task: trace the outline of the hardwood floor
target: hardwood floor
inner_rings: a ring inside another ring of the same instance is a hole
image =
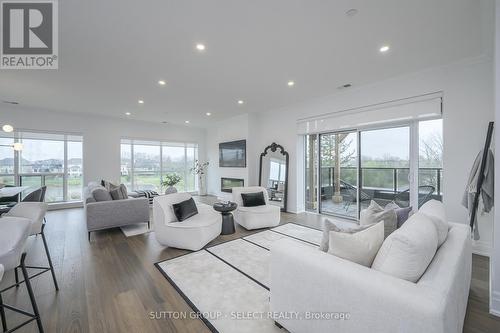
[[[126,238],[119,228],[92,233],[92,241],[88,243],[86,229],[82,208],[48,212],[46,233],[61,291],[56,292],[49,272],[33,280],[33,285],[46,332],[134,332],[210,332],[200,319],[149,318],[152,312],[167,311],[192,311],[188,305],[152,264],[189,252],[170,248],[166,249],[157,242],[153,234],[147,234]],[[489,261],[486,257],[474,256],[473,263],[472,283],[464,332],[500,332],[500,318],[488,315]],[[30,309],[25,287],[7,292],[4,295],[4,302]],[[42,241],[39,237],[34,240],[28,252],[28,264],[46,264]],[[313,215],[298,215],[283,213],[282,223],[293,222],[315,226],[319,226],[319,219]],[[238,226],[235,234],[219,237],[210,244],[215,244],[253,233]],[[8,311],[7,316],[11,328],[23,318]],[[14,281],[13,272],[8,272],[0,285],[6,286]],[[29,324],[18,332],[37,332],[35,324]]]

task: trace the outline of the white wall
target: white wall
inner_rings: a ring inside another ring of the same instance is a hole
[[[462,63],[427,70],[360,87],[342,91],[328,97],[284,109],[263,112],[257,115],[256,126],[250,129],[251,136],[254,136],[257,144],[256,151],[260,151],[267,145],[273,142],[283,145],[290,154],[290,161],[288,211],[299,212],[304,211],[303,194],[303,161],[302,142],[297,134],[297,119],[332,112],[400,99],[439,91],[443,91],[444,153],[444,171],[443,190],[447,213],[450,220],[467,224],[467,211],[460,204],[469,171],[475,157],[484,144],[487,126],[494,116],[493,108],[492,61],[487,58],[469,59]],[[492,241],[492,228],[493,214],[479,216],[482,239],[475,244],[475,250],[486,254],[490,252]],[[256,178],[251,177],[250,182],[256,182]]]
[[[500,317],[500,209],[495,210],[494,231],[493,252],[491,256],[490,269],[490,276],[491,280],[490,287],[490,312]],[[500,94],[498,90],[500,87],[500,0],[496,0],[495,39],[495,65],[494,69],[495,81],[495,111],[496,127],[495,132],[498,133],[500,121]],[[495,190],[496,194],[495,199],[495,206],[499,208],[500,202],[500,197],[498,190],[500,187],[500,164],[498,158],[500,155],[500,135],[495,134],[495,154],[496,158],[495,171]]]
[[[120,182],[120,144],[121,138],[131,138],[159,140],[179,142],[194,142],[199,144],[199,153],[200,159],[205,159],[205,147],[206,129],[190,128],[186,126],[178,126],[131,120],[96,116],[28,109],[17,106],[0,105],[0,124],[11,124],[17,129],[59,132],[83,133],[83,161],[84,183],[94,180],[107,179],[114,182]]]
[[[256,144],[249,137],[249,125],[253,120],[254,116],[245,114],[221,121],[207,129],[207,159],[209,163],[207,174],[207,192],[211,194],[227,200],[231,199],[231,194],[220,191],[220,179],[223,177],[244,179],[245,186],[249,185],[249,174],[250,164],[253,164],[253,148]],[[247,140],[247,168],[237,168],[219,167],[219,143],[238,140]]]

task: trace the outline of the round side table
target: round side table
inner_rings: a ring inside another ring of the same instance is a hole
[[[233,216],[232,211],[233,211],[237,208],[237,204],[233,202],[229,202],[228,204],[218,203],[214,203],[213,207],[216,211],[220,212],[222,216],[222,228],[221,235],[226,235],[235,233],[234,219]]]

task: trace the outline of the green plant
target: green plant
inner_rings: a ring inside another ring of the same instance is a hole
[[[160,183],[164,186],[174,186],[180,182],[181,181],[181,177],[178,175],[174,173],[170,174],[168,174],[165,176],[165,180]]]

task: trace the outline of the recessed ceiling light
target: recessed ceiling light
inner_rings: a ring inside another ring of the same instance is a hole
[[[204,44],[199,43],[197,44],[196,45],[196,49],[199,51],[204,51],[206,48]]]
[[[209,112],[206,113],[207,116],[211,116],[211,113]]]
[[[3,124],[2,130],[5,132],[9,133],[13,131],[14,129],[12,125],[6,124],[4,126]]]
[[[185,123],[188,124],[191,122],[189,120],[185,120]]]
[[[164,124],[168,124],[168,121],[163,121],[160,123]]]
[[[125,115],[130,116],[132,114],[130,112],[126,112]]]
[[[346,11],[346,15],[350,17],[355,16],[357,14],[358,14],[359,11],[357,9],[353,8],[354,9],[348,9],[350,10]]]
[[[144,100],[140,99],[138,101],[139,104],[144,104]]]
[[[164,80],[160,80],[159,79],[158,84],[164,86],[162,85],[166,85],[166,81]]]
[[[295,82],[293,81],[289,81],[288,80],[287,85],[291,87],[295,85]]]
[[[241,105],[245,103],[244,102],[243,100],[238,100],[238,102],[237,103]]]
[[[378,50],[382,53],[384,53],[390,50],[390,46],[386,45],[383,46]]]

